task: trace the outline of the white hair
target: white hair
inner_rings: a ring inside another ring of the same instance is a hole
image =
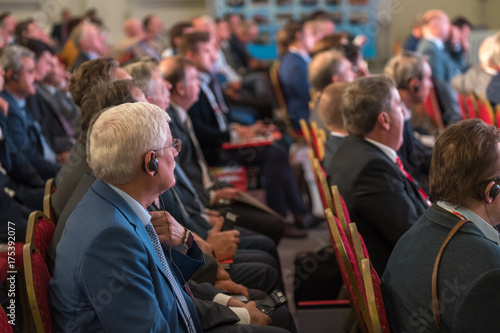
[[[488,67],[496,69],[500,66],[500,32],[497,32],[495,35],[487,37],[483,42],[480,47],[478,52],[480,63],[483,67]]]
[[[102,113],[89,130],[87,138],[87,161],[97,178],[114,185],[124,184],[132,180],[136,173],[144,162],[144,156],[148,151],[155,150],[160,157],[163,153],[163,147],[170,131],[168,123],[171,119],[166,112],[157,106],[143,102],[127,103],[110,108]]]
[[[23,65],[22,58],[29,57],[34,59],[35,55],[32,51],[22,46],[17,45],[13,45],[5,48],[2,53],[0,60],[0,67],[4,69],[5,73],[11,70],[15,73],[20,73],[23,69]]]

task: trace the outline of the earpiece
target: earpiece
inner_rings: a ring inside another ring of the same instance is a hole
[[[500,185],[496,184],[494,184],[491,188],[489,192],[489,196],[492,198],[492,202],[500,192]]]
[[[18,81],[19,76],[18,75],[17,73],[13,73],[10,75],[5,75],[6,79],[8,79],[14,81]]]
[[[420,85],[414,85],[413,88],[414,93],[415,92],[419,92],[420,88]]]
[[[155,176],[158,172],[158,166],[159,162],[157,157],[155,153],[154,156],[147,164],[145,163],[144,162],[143,169],[145,172],[151,171],[155,173],[154,174]]]

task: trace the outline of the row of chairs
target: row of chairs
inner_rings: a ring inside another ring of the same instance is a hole
[[[302,119],[301,126],[305,138],[310,148],[310,157],[323,205],[325,209],[325,214],[338,263],[341,269],[343,281],[347,291],[351,306],[354,310],[359,328],[362,332],[369,333],[390,332],[390,330],[380,287],[380,278],[372,266],[370,261],[368,252],[355,223],[351,222],[346,205],[336,186],[329,187],[326,178],[326,173],[320,162],[324,156],[324,145],[325,135],[313,122],[310,126]]]
[[[43,206],[44,212],[40,211],[35,211],[31,213],[28,219],[27,230],[24,245],[21,243],[16,243],[16,251],[22,251],[22,259],[17,262],[16,270],[17,295],[16,299],[19,303],[18,308],[22,314],[22,322],[23,332],[28,332],[49,333],[54,332],[49,304],[48,290],[50,278],[51,278],[48,266],[48,249],[53,237],[56,227],[52,220],[53,212],[50,203],[50,196],[54,192],[55,188],[53,179],[49,179],[46,184]],[[2,308],[0,312],[0,332],[13,332],[13,327],[9,324],[9,320]]]

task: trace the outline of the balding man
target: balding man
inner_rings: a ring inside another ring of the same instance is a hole
[[[72,34],[73,41],[79,53],[69,72],[72,72],[83,63],[100,57],[104,55],[106,46],[106,41],[104,37],[97,26],[93,24],[84,21],[77,27],[75,29]]]
[[[432,70],[433,78],[449,83],[452,77],[461,73],[460,65],[460,58],[453,58],[446,52],[444,43],[448,38],[450,34],[450,22],[447,14],[440,10],[429,10],[424,14],[422,31],[423,37],[417,47],[417,52],[428,57],[428,61]]]

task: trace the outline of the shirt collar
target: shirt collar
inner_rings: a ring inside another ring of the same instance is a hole
[[[92,52],[85,52],[85,54],[91,59],[89,60],[93,60],[99,58],[100,56],[99,54]]]
[[[181,124],[184,124],[188,116],[187,112],[182,107],[171,101],[170,104],[173,110],[175,111],[181,122]]]
[[[401,102],[401,106],[404,111],[404,120],[406,121],[411,119],[411,111],[407,108],[406,104],[402,101]]]
[[[341,138],[345,138],[347,135],[345,134],[333,131],[331,131],[330,134],[332,136]]]
[[[371,143],[381,150],[389,159],[395,163],[396,163],[397,158],[397,154],[395,150],[381,143],[371,139],[365,137],[364,139],[369,142]]]
[[[292,53],[299,55],[308,65],[311,61],[311,58],[308,53],[302,50],[300,50],[295,47],[291,46],[290,48],[289,46],[289,52]]]
[[[137,201],[125,192],[113,185],[108,183],[105,183],[108,185],[119,195],[126,201],[139,218],[144,226],[146,226],[151,220],[151,216],[148,211],[141,206]]]
[[[6,90],[4,91],[13,98],[17,103],[19,107],[20,108],[24,108],[26,105],[26,99],[20,99],[13,94]]]
[[[212,78],[209,73],[203,72],[198,72],[198,78],[201,82],[203,84],[208,85],[212,79]]]
[[[439,50],[444,50],[445,47],[443,41],[440,39],[435,37],[427,36],[429,37],[425,37],[425,39],[431,42],[437,46]]]
[[[500,245],[500,236],[497,230],[474,212],[466,208],[462,207],[455,207],[452,205],[443,201],[438,201],[437,205],[451,212],[456,212],[462,215],[466,219],[471,221],[475,226],[479,228],[482,233],[490,240],[494,242],[498,245]]]

